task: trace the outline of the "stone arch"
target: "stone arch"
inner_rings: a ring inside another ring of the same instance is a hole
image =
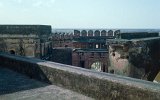
[[[15,54],[15,50],[10,50],[9,53],[14,55]]]
[[[82,30],[81,32],[81,36],[87,36],[87,31],[86,30]]]
[[[89,30],[88,32],[88,36],[93,36],[93,30]]]
[[[101,70],[102,72],[103,63],[100,61],[96,61],[92,63],[90,67],[91,67],[92,70],[95,70],[100,72]]]
[[[108,36],[113,36],[113,31],[111,30],[108,31]]]
[[[107,34],[106,30],[102,30],[101,32],[101,36],[106,36],[106,32]]]
[[[80,36],[80,31],[78,30],[74,30],[74,36]]]
[[[120,30],[116,30],[114,33],[114,37],[115,36],[118,38],[120,38]]]
[[[94,32],[94,36],[100,36],[100,32],[101,31],[97,30]]]

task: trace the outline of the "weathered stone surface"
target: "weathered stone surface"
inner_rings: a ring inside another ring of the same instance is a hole
[[[26,34],[28,35],[29,34],[40,34],[38,35],[46,34],[50,34],[51,32],[51,26],[49,25],[0,25],[0,33],[3,34],[11,34],[9,35],[18,34],[23,34],[21,33]]]
[[[71,65],[72,65],[72,49],[70,48],[65,48],[61,47],[63,48],[54,48],[52,51],[52,56],[51,61],[64,64]]]
[[[0,67],[0,95],[5,94],[11,93],[19,91],[27,90],[36,88],[43,87],[48,85],[50,85],[43,82],[40,82],[23,75],[15,72],[8,69],[7,69]]]
[[[0,52],[7,52],[13,54],[30,57],[34,57],[43,59],[47,58],[50,53],[51,49],[51,40],[50,42],[49,37],[51,33],[51,26],[43,25],[0,25]]]
[[[95,100],[91,98],[78,93],[74,92],[70,90],[65,89],[60,87],[58,87],[54,85],[50,85],[50,86],[43,87],[35,89],[28,90],[20,92],[18,92],[10,94],[0,96],[0,99],[3,100]]]
[[[160,71],[156,76],[153,82],[158,83],[160,83]]]
[[[93,100],[93,99],[78,93],[74,92],[70,90],[64,89],[64,88],[53,85],[50,85],[42,82],[36,81],[38,80],[31,79],[28,77],[18,73],[11,71],[11,70],[0,67],[0,100]]]
[[[61,32],[55,31],[52,36],[53,44],[52,60],[50,61],[76,66],[89,69],[93,69],[99,71],[107,72],[108,70],[108,45],[106,45],[106,40],[115,38],[114,34],[116,34],[120,32],[119,30],[115,30],[99,29],[80,29],[78,30],[73,30],[72,29],[73,33],[72,35],[69,35],[67,31],[65,32],[61,30]],[[68,52],[68,47],[69,47],[73,50],[70,52]],[[92,66],[96,64],[96,66]]]
[[[108,54],[107,49],[101,50],[94,50],[86,49],[88,50],[82,49],[77,50],[79,49],[75,50],[72,52],[72,65],[75,66],[81,67],[84,68],[91,69],[103,72],[108,72]],[[99,65],[93,67],[92,65],[95,63],[99,63]],[[96,67],[100,67],[96,69],[95,69]]]
[[[121,100],[150,100],[159,100],[160,98],[160,85],[155,83],[150,82],[132,78],[115,75],[104,73],[97,72],[72,66],[55,63],[54,62],[44,61],[36,59],[31,59],[20,57],[10,55],[0,54],[0,61],[2,61],[0,64],[11,69],[27,75],[33,78],[41,81],[46,82],[67,88],[78,92],[85,95],[92,97],[96,99],[105,100],[103,99],[116,100],[114,99]]]
[[[109,52],[109,56],[110,64],[109,71],[115,70],[114,71],[115,75],[116,74],[133,77],[147,80],[152,81],[160,70],[159,64],[160,64],[159,60],[160,58],[160,37],[152,37],[150,38],[132,39],[131,40],[123,39],[117,39],[110,41]]]
[[[146,31],[142,32],[139,30],[139,32],[120,32],[116,34],[116,38],[125,39],[138,39],[143,38],[154,37],[158,37],[159,35],[159,33],[157,32],[146,32],[148,31],[144,32]]]

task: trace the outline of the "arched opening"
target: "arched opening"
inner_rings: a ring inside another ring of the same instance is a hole
[[[101,36],[106,36],[106,33],[108,33],[104,30],[101,31]]]
[[[91,69],[93,70],[100,71],[98,72],[102,71],[102,67],[103,63],[99,61],[98,61],[96,62],[95,62],[91,65]]]
[[[81,32],[81,36],[87,36],[87,31],[86,30],[82,30]]]
[[[95,36],[100,36],[100,31],[98,30],[97,29],[94,33]]]
[[[11,53],[9,54],[13,54],[14,56],[15,52],[14,50],[10,50],[9,52]]]
[[[88,32],[88,36],[93,36],[93,30],[89,30]]]
[[[114,33],[114,35],[116,38],[120,38],[120,30],[116,30]]]
[[[74,36],[80,36],[80,31],[78,30],[74,30]]]
[[[113,36],[113,31],[111,30],[108,31],[108,36]]]

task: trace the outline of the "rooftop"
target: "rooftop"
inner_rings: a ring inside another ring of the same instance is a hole
[[[149,38],[144,38],[130,39],[110,39],[110,41],[115,42],[128,42],[130,41],[134,42],[141,41],[145,41],[158,40],[160,39],[160,37],[147,37]]]
[[[26,35],[27,34],[45,34],[43,33],[47,34],[51,34],[51,26],[49,25],[0,25],[0,34],[22,34]]]
[[[90,98],[81,94],[72,91],[55,85],[52,85],[32,79],[26,76],[13,71],[2,67],[0,67],[0,78],[1,76],[0,83],[0,99],[3,100],[10,100],[12,97],[12,100],[39,100],[39,99],[43,100],[47,99],[48,100],[92,100],[92,98]]]

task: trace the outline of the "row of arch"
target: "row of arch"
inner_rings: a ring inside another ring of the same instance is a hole
[[[80,36],[84,37],[89,36],[87,37],[94,36],[115,36],[116,37],[118,33],[119,35],[120,31],[121,30],[74,30],[73,33],[58,32],[54,33],[53,36],[54,39],[61,38],[67,38],[80,37]]]
[[[74,30],[74,36],[114,36],[119,33],[120,33],[120,30],[80,30],[82,31],[78,30]]]

